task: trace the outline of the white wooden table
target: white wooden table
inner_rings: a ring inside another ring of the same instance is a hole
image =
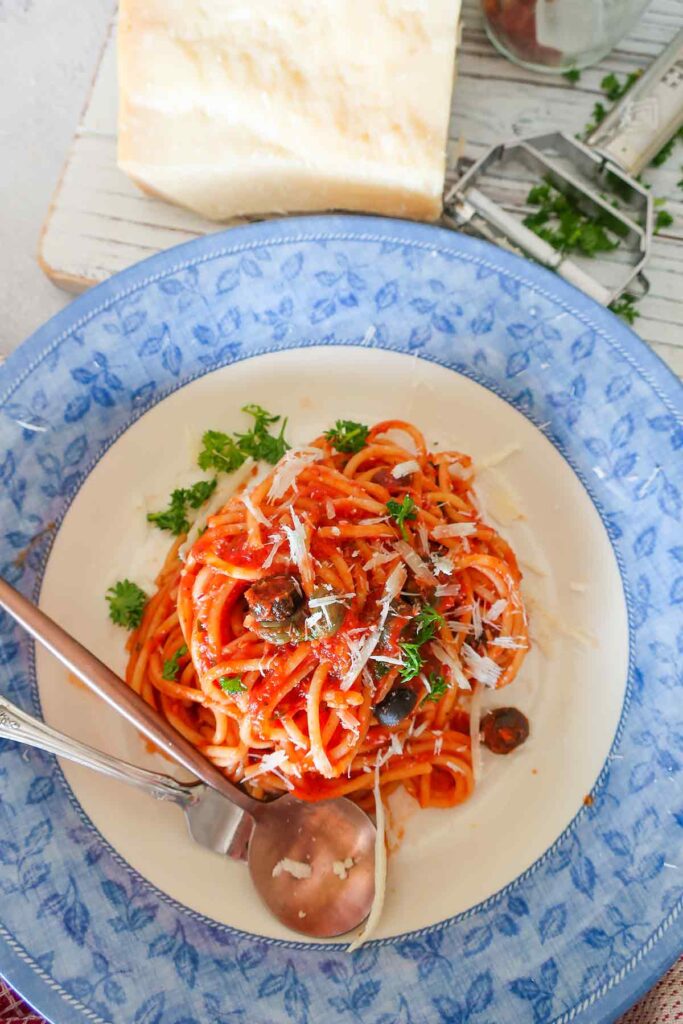
[[[116,167],[115,42],[110,34],[95,82],[54,199],[40,249],[44,267],[62,287],[77,292],[157,251],[217,229],[216,225],[140,193]],[[453,102],[449,147],[449,180],[459,153],[476,158],[497,141],[559,128],[574,134],[589,122],[594,102],[604,99],[599,84],[610,70],[623,75],[646,64],[683,24],[682,0],[654,0],[635,31],[598,66],[584,71],[578,84],[572,85],[562,78],[528,72],[507,61],[494,50],[485,35],[478,0],[465,0],[463,38]],[[652,286],[642,303],[635,329],[683,377],[683,288],[676,277],[683,272],[683,190],[676,184],[683,176],[683,144],[679,144],[666,165],[645,173],[655,195],[667,198],[666,208],[675,216],[674,224],[656,238],[647,274]]]

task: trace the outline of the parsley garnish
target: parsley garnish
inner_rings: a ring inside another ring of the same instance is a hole
[[[581,71],[576,68],[572,68],[563,73],[563,77],[571,83],[574,84],[580,80],[581,76]]]
[[[250,404],[243,407],[242,411],[253,417],[255,422],[253,428],[245,434],[235,434],[237,445],[241,452],[257,460],[261,459],[273,465],[277,463],[289,447],[283,436],[287,421],[286,417],[282,423],[280,433],[276,436],[269,434],[268,427],[280,421],[280,416],[271,414],[258,405]]]
[[[241,409],[254,418],[253,429],[241,434],[236,432],[233,436],[217,431],[206,431],[202,439],[203,446],[198,459],[199,466],[205,470],[211,469],[231,473],[240,467],[248,456],[275,465],[290,447],[283,436],[287,421],[283,420],[279,434],[274,436],[269,433],[269,427],[280,420],[280,416],[271,414],[258,405],[250,403]]]
[[[420,672],[425,662],[420,651],[420,644],[413,642],[403,642],[399,644],[404,659],[400,674],[403,681],[407,682],[416,677]]]
[[[441,673],[430,673],[428,679],[431,689],[429,693],[424,697],[422,703],[433,702],[438,702],[443,695],[449,688],[444,677]]]
[[[236,693],[246,691],[247,688],[242,681],[241,677],[237,676],[231,677],[224,676],[219,679],[219,685],[222,690],[227,693]]]
[[[144,591],[136,584],[127,579],[118,582],[108,589],[105,596],[109,606],[109,616],[114,623],[129,629],[137,628],[141,622],[147,597]]]
[[[637,301],[636,296],[630,293],[626,292],[611,303],[609,307],[611,311],[625,319],[629,324],[633,324],[635,320],[640,314],[635,305]]]
[[[613,72],[607,75],[601,81],[600,86],[606,97],[610,102],[614,103],[622,97],[640,77],[642,72],[640,70],[629,73],[622,83]]]
[[[654,229],[654,234],[659,234],[660,230],[671,225],[674,220],[673,216],[666,210],[659,209],[656,214]]]
[[[191,526],[186,514],[188,506],[193,509],[199,508],[211,495],[216,487],[217,481],[214,479],[210,481],[199,481],[190,488],[175,489],[171,495],[169,507],[165,511],[147,514],[148,521],[155,523],[160,529],[170,531],[173,535],[178,536],[188,531]]]
[[[415,639],[420,646],[433,638],[437,627],[444,624],[444,617],[432,606],[426,604],[413,621],[417,627]]]
[[[240,451],[233,438],[226,434],[221,432],[211,430],[204,433],[202,440],[203,447],[198,459],[199,466],[204,470],[213,469],[231,474],[243,464],[247,456]]]
[[[425,662],[421,652],[421,647],[433,638],[437,627],[443,624],[444,620],[441,614],[432,606],[426,605],[411,622],[411,626],[415,626],[414,641],[398,643],[403,655],[403,664],[400,675],[404,682],[409,681],[419,674]]]
[[[369,427],[353,421],[337,420],[334,427],[327,431],[323,435],[333,446],[338,452],[347,453],[357,453],[365,446],[369,432]]]
[[[162,672],[162,678],[167,681],[176,681],[180,668],[179,662],[181,657],[185,656],[188,652],[187,646],[183,644],[179,647],[171,658],[164,660]]]
[[[402,536],[406,541],[408,538],[404,524],[406,520],[415,520],[417,517],[416,506],[413,498],[409,495],[405,495],[403,499],[400,503],[393,499],[389,500],[385,505],[391,517],[395,519],[399,527]]]

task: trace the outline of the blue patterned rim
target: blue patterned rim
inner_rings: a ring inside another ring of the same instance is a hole
[[[42,328],[0,370],[0,521],[13,527],[0,541],[1,572],[36,598],[50,545],[36,546],[19,572],[12,559],[48,521],[59,521],[102,452],[146,409],[195,377],[238,359],[297,345],[364,344],[373,324],[372,346],[415,353],[480,381],[540,425],[584,482],[609,532],[618,559],[629,608],[631,651],[629,693],[614,747],[596,788],[595,801],[527,872],[489,900],[445,923],[363,948],[351,957],[334,948],[253,938],[192,913],[145,883],[95,832],[51,759],[36,754],[27,763],[10,744],[0,742],[0,794],[6,827],[0,845],[1,964],[12,984],[53,1019],[178,1024],[202,1021],[312,1022],[324,1012],[335,1022],[387,1023],[609,1020],[647,988],[679,952],[673,923],[680,911],[683,886],[670,885],[669,863],[680,849],[683,808],[670,810],[667,788],[683,761],[677,657],[683,655],[683,630],[675,637],[683,597],[680,466],[675,460],[682,443],[680,384],[635,335],[597,305],[544,270],[481,242],[426,226],[370,218],[321,217],[260,224],[199,240],[152,258],[92,290]],[[31,646],[0,616],[0,679],[13,701],[37,708]]]

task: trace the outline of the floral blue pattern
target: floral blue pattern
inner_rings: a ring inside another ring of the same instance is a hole
[[[299,345],[369,345],[416,353],[481,381],[539,425],[585,482],[615,547],[629,606],[631,641],[629,693],[614,747],[595,788],[593,805],[584,809],[546,855],[502,892],[454,920],[347,954],[338,947],[269,941],[220,926],[174,903],[131,870],[95,831],[76,803],[53,759],[0,740],[0,963],[5,974],[52,1019],[120,1024],[315,1024],[506,1024],[607,1020],[634,998],[675,957],[683,888],[670,864],[681,861],[683,802],[671,805],[683,763],[683,627],[682,466],[683,433],[679,384],[618,320],[548,273],[480,242],[434,228],[366,218],[301,218],[230,230],[158,256],[95,289],[49,323],[0,368],[0,574],[36,598],[53,531],[95,461],[132,421],[171,391],[212,368],[268,350]],[[39,709],[31,644],[0,612],[0,690],[34,712]]]

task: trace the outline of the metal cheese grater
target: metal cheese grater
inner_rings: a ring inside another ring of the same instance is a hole
[[[683,123],[683,28],[584,143],[560,132],[510,141],[496,146],[471,166],[446,195],[444,219],[449,225],[524,254],[550,268],[606,306],[627,289],[643,294],[648,288],[642,270],[650,252],[653,224],[653,202],[650,193],[636,178]],[[620,247],[606,260],[564,256],[522,223],[528,188],[544,179],[576,202],[580,211],[590,217],[601,217],[603,223],[621,239]]]

